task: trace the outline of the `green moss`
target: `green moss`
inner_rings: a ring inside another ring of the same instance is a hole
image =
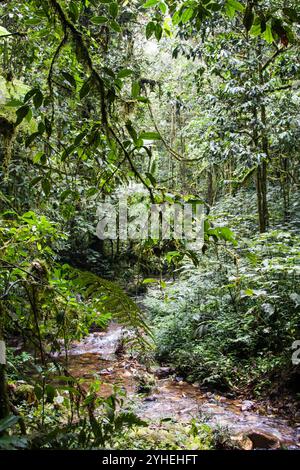
[[[8,100],[13,100],[11,99],[18,100],[16,99],[22,100],[27,92],[31,89],[20,80],[15,79],[11,82],[6,80],[3,76],[0,76],[0,105],[5,105]]]
[[[143,374],[137,378],[138,384],[138,393],[148,394],[151,393],[152,390],[155,385],[155,379],[152,374],[145,373]]]
[[[31,88],[26,85],[20,80],[15,79],[12,81],[7,81],[4,77],[0,75],[0,116],[6,120],[11,123],[16,123],[16,110],[22,106],[24,97]],[[36,130],[36,122],[32,117],[30,120],[24,119],[22,123],[18,126],[18,130],[31,133]],[[0,124],[0,133],[2,129]]]
[[[15,400],[18,403],[23,402],[27,402],[28,404],[32,404],[36,402],[36,397],[33,386],[28,384],[18,384],[14,390]]]
[[[214,435],[212,430],[208,425],[191,423],[191,424],[176,423],[170,422],[163,422],[158,424],[153,424],[148,427],[142,428],[136,428],[127,433],[126,436],[115,444],[115,448],[122,449],[129,449],[140,450],[144,449],[159,450],[209,450],[214,448]]]

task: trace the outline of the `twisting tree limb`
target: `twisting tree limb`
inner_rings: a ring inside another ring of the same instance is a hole
[[[122,150],[132,170],[135,175],[148,190],[150,195],[151,200],[154,204],[154,197],[152,189],[147,183],[137,170],[131,158],[130,154],[126,149],[121,141],[112,128],[110,128],[110,131],[112,135]]]
[[[170,146],[164,138],[161,133],[156,123],[152,109],[149,100],[148,101],[148,107],[150,116],[156,131],[160,136],[162,142],[168,151],[177,161],[182,162],[195,162],[199,161],[203,158],[202,157],[198,157],[193,159],[187,159],[181,155],[173,149]]]
[[[152,189],[140,174],[134,164],[129,153],[123,145],[113,128],[109,125],[105,96],[105,86],[103,80],[94,66],[91,56],[83,38],[82,34],[67,17],[60,4],[57,0],[49,0],[52,7],[59,19],[64,30],[65,31],[69,31],[73,40],[77,47],[77,56],[78,60],[88,67],[91,74],[91,78],[97,87],[100,94],[100,99],[102,123],[108,139],[113,136],[115,140],[123,152],[132,170],[136,176],[149,191],[151,200],[154,200]]]
[[[15,32],[12,33],[4,34],[0,35],[0,39],[1,39],[5,38],[4,39],[8,37],[15,36],[23,37],[27,36],[27,33]]]
[[[278,48],[274,54],[269,58],[261,68],[261,72],[264,72],[268,67],[275,59],[275,58],[281,54],[290,50],[290,48],[282,47],[283,48]]]
[[[70,21],[64,12],[60,4],[57,0],[49,0],[50,4],[57,15],[64,31],[69,31],[74,42],[77,47],[76,53],[78,61],[83,63],[87,67],[91,74],[91,77],[93,81],[97,86],[100,95],[102,124],[105,130],[108,131],[108,121],[105,97],[105,88],[103,80],[95,68],[81,32],[76,28],[74,24]]]
[[[51,97],[53,93],[52,83],[53,71],[55,63],[60,53],[60,52],[66,43],[67,41],[67,33],[65,29],[63,38],[59,44],[57,48],[51,61],[51,65],[50,66],[47,80],[50,92]]]

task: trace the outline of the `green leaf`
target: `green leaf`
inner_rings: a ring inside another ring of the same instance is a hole
[[[133,127],[131,122],[129,120],[126,124],[126,128],[129,134],[135,143],[138,139],[137,133],[136,131]]]
[[[64,191],[63,191],[60,196],[61,203],[62,202],[64,202],[67,197],[71,195],[72,195],[73,191],[72,193],[72,190],[68,189]]]
[[[147,422],[142,420],[134,413],[130,411],[126,412],[120,412],[118,416],[116,417],[115,421],[115,425],[116,429],[122,429],[122,426],[126,425],[127,426],[132,427],[137,425],[138,426],[148,426]]]
[[[131,93],[133,98],[137,98],[139,96],[140,90],[140,83],[138,82],[133,82],[131,90]]]
[[[290,21],[294,22],[298,22],[300,21],[300,17],[296,11],[292,8],[283,8],[283,13],[288,17]]]
[[[157,279],[151,278],[147,278],[143,280],[142,284],[146,284],[157,283],[158,281]]]
[[[254,36],[258,36],[260,35],[262,31],[261,30],[261,24],[259,23],[256,24],[254,23],[250,31],[250,34]]]
[[[219,239],[230,242],[235,246],[237,245],[237,242],[232,231],[227,227],[217,227],[213,229],[209,229],[207,233],[215,239]]]
[[[143,6],[143,8],[149,8],[157,5],[160,1],[161,0],[149,0],[141,6]]]
[[[222,7],[222,5],[217,3],[210,3],[204,7],[208,8],[207,9],[215,12],[218,11],[220,11]]]
[[[165,256],[166,261],[169,263],[174,259],[172,258],[182,258],[183,256],[183,254],[181,252],[177,251],[172,251],[168,252]]]
[[[72,87],[76,89],[76,85],[77,86],[75,78],[69,73],[64,71],[62,71],[62,74],[65,79]]]
[[[159,7],[162,13],[165,14],[166,14],[167,10],[167,6],[164,2],[160,2]]]
[[[24,97],[24,103],[26,103],[35,95],[38,90],[37,88],[32,88],[34,89],[29,90]]]
[[[42,182],[42,187],[45,194],[47,197],[50,193],[51,189],[51,184],[49,180],[47,179],[43,179]]]
[[[122,30],[121,25],[120,27],[119,23],[114,20],[111,20],[109,23],[109,25],[113,30],[117,32],[121,32]]]
[[[17,127],[29,113],[30,111],[30,107],[27,105],[25,105],[21,107],[16,111],[17,116],[16,125]]]
[[[43,134],[45,130],[45,126],[43,122],[39,122],[38,127],[38,131],[41,135]]]
[[[145,103],[149,103],[149,99],[146,97],[142,96],[138,96],[136,99],[141,102]]]
[[[86,193],[87,197],[91,197],[94,196],[94,195],[99,193],[99,192],[98,188],[94,187],[95,188],[91,188],[86,191]]]
[[[45,129],[48,137],[50,137],[52,133],[52,125],[50,120],[46,117],[45,120]]]
[[[154,188],[157,184],[157,181],[155,177],[149,172],[147,172],[145,173],[147,177],[151,183]]]
[[[239,1],[235,0],[226,0],[226,4],[230,7],[236,11],[244,12],[243,11],[245,10],[245,6],[240,3]]]
[[[97,25],[100,25],[108,22],[108,18],[104,16],[95,16],[91,18],[91,22]]]
[[[62,381],[65,382],[74,382],[72,383],[76,382],[76,381],[75,377],[65,376],[56,376],[56,380],[60,382]]]
[[[26,142],[25,143],[26,147],[29,147],[33,142],[36,138],[36,137],[40,136],[40,132],[35,132],[30,135],[30,136],[26,138]]]
[[[33,102],[36,109],[38,109],[43,103],[43,98],[44,100],[43,93],[39,90],[38,89],[33,98]]]
[[[75,146],[78,146],[84,138],[86,136],[86,132],[81,132],[83,133],[78,134],[75,139],[74,142]]]
[[[118,16],[119,8],[118,4],[116,3],[111,3],[109,7],[109,12],[112,17],[115,18]]]
[[[37,185],[43,178],[42,176],[38,176],[34,178],[33,178],[31,182],[30,183],[30,187],[33,187]]]
[[[249,31],[251,30],[254,20],[254,16],[252,4],[248,4],[247,9],[246,7],[245,14],[243,19],[243,23],[244,25],[246,30]]]
[[[19,417],[14,415],[10,415],[0,420],[0,433],[11,427],[17,423],[19,419]]]
[[[245,296],[249,296],[250,297],[254,295],[254,291],[251,289],[247,289],[243,291],[242,290],[242,294]]]
[[[16,99],[12,99],[8,101],[5,104],[6,107],[19,107],[23,105],[23,102],[20,100]]]
[[[161,137],[159,133],[155,132],[143,132],[142,134],[141,132],[140,138],[144,140],[161,140]]]
[[[5,27],[1,26],[0,27],[0,37],[6,36],[11,34],[10,33]]]
[[[0,449],[7,450],[25,449],[28,445],[28,443],[27,438],[18,436],[9,436],[5,435],[1,437],[0,438]]]
[[[25,21],[26,26],[27,25],[37,25],[41,23],[42,21],[42,19],[40,18],[32,18]]]
[[[194,9],[190,8],[186,8],[188,9],[185,9],[181,16],[181,20],[183,24],[186,23],[193,17],[194,13]]]
[[[79,92],[80,99],[82,99],[87,96],[90,91],[91,88],[90,83],[90,78],[88,78],[81,88]]]
[[[69,13],[71,17],[74,22],[77,22],[79,17],[79,10],[76,2],[71,0],[69,8]]]
[[[226,4],[225,7],[225,11],[228,17],[232,19],[235,15],[235,9],[230,6],[231,5]]]
[[[274,41],[274,37],[273,37],[271,25],[268,22],[266,26],[266,30],[262,35],[262,37],[270,44]]]
[[[146,27],[146,38],[149,39],[150,39],[150,38],[153,34],[155,32],[156,26],[154,22],[149,22]]]
[[[176,11],[172,17],[172,24],[176,26],[177,25],[179,24],[181,20],[181,15],[180,17],[179,11]]]
[[[31,121],[32,117],[32,111],[30,108],[26,116],[25,117],[26,121],[29,123]]]
[[[47,384],[45,388],[46,393],[47,397],[47,401],[50,401],[48,402],[53,403],[54,398],[56,394],[56,388],[49,384]]]
[[[77,271],[78,275],[76,283],[74,280],[74,287],[77,289],[76,292],[83,292],[86,298],[93,296],[95,308],[99,308],[103,311],[109,312],[113,315],[115,320],[128,327],[130,324],[132,328],[141,328],[151,335],[151,333],[145,321],[144,315],[139,308],[130,297],[128,297],[118,285],[110,281],[101,278],[90,272]],[[143,335],[139,335],[135,340],[140,344],[147,343],[146,339]]]
[[[134,72],[130,69],[122,69],[122,70],[118,72],[117,77],[120,79],[128,77],[132,75],[133,73]]]
[[[42,151],[38,152],[35,156],[34,154],[33,161],[35,163],[39,163],[44,157],[45,159],[45,153]]]
[[[160,40],[162,36],[163,31],[162,26],[158,23],[157,22],[155,29],[155,36],[158,41],[160,41]]]
[[[104,66],[103,68],[103,72],[104,72],[108,75],[114,79],[115,79],[115,74],[113,70],[111,68]]]

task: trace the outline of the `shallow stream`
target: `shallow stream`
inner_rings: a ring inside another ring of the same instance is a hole
[[[107,396],[111,393],[113,385],[118,385],[126,390],[128,399],[137,404],[137,413],[141,418],[155,421],[165,418],[171,418],[180,422],[187,422],[193,418],[200,418],[214,427],[226,428],[231,436],[240,435],[250,436],[254,448],[277,448],[281,446],[294,449],[300,449],[299,434],[299,429],[293,427],[284,419],[269,412],[259,409],[259,405],[253,401],[232,399],[203,391],[198,386],[187,383],[173,376],[162,379],[156,379],[156,383],[149,395],[145,397],[138,393],[138,383],[143,374],[148,374],[145,366],[141,364],[134,358],[126,353],[121,356],[116,353],[123,334],[122,327],[112,323],[106,332],[93,332],[80,342],[73,343],[69,351],[69,367],[74,376],[84,378],[88,381],[96,377],[100,378],[103,383],[101,390],[102,396]]]

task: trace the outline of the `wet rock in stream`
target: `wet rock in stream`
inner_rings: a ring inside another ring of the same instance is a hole
[[[250,431],[247,433],[240,433],[231,437],[230,442],[236,447],[242,450],[253,450],[257,449],[272,450],[280,449],[281,445],[279,439],[271,434],[259,431]]]
[[[265,433],[257,431],[253,432],[251,432],[247,434],[247,436],[251,441],[253,445],[253,449],[277,449],[280,447],[280,443],[279,439],[270,434]]]
[[[255,409],[255,404],[254,402],[249,400],[246,400],[242,402],[241,407],[241,411],[248,411],[254,409]]]
[[[147,397],[142,401],[147,402],[153,402],[157,400],[157,397],[155,396],[151,396],[153,397]]]
[[[159,379],[163,379],[168,377],[174,373],[174,369],[173,369],[170,367],[159,367],[154,370],[154,372],[155,376]]]

